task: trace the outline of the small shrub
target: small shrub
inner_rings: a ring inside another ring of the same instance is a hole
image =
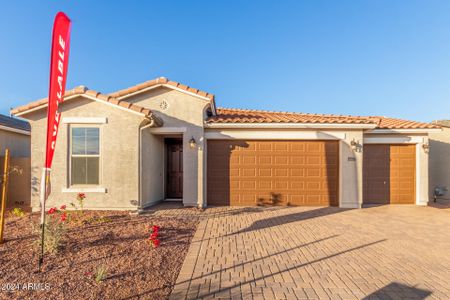
[[[54,207],[49,209],[47,213],[47,217],[44,224],[44,252],[52,254],[53,253],[57,253],[61,247],[67,230],[66,222],[67,216],[64,205],[64,209],[59,210]],[[33,228],[35,232],[38,236],[38,239],[34,243],[34,245],[40,248],[41,246],[41,228],[40,224],[33,223]]]
[[[22,217],[26,214],[25,213],[22,208],[14,208],[11,213],[14,216],[18,217]]]
[[[94,278],[97,283],[99,283],[103,281],[107,278],[107,274],[108,270],[104,265],[97,267],[94,273]]]

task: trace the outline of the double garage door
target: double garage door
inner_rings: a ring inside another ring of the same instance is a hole
[[[260,205],[287,205],[338,206],[339,160],[339,146],[338,141],[299,141],[245,140],[209,140],[207,146],[207,193],[208,205],[241,205],[245,206]]]
[[[208,205],[241,205],[245,206],[260,205],[294,205],[317,206],[338,206],[339,164],[339,146],[338,141],[318,141],[232,140],[209,140],[207,146],[207,193]],[[364,145],[363,162],[363,198],[364,204],[415,204],[415,145],[389,145],[383,144],[371,145]]]

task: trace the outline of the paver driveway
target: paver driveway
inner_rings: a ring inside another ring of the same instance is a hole
[[[241,299],[420,299],[429,298],[450,299],[450,210],[427,207],[405,206],[382,206],[370,208],[350,210],[331,208],[281,207],[273,208],[211,208],[202,213],[202,220],[196,233],[170,299],[226,298]]]

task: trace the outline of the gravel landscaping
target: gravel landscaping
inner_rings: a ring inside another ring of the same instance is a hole
[[[32,224],[38,222],[39,214],[28,214],[22,217],[10,216],[5,221],[5,243],[0,246],[0,299],[22,299],[26,298],[45,299],[166,299],[170,294],[186,254],[198,221],[185,218],[175,218],[151,216],[130,216],[128,212],[101,212],[85,211],[81,216],[77,215],[77,222],[68,221],[69,227],[62,247],[57,254],[46,255],[42,273],[37,273],[38,251],[33,242],[37,239]],[[149,229],[153,224],[160,227],[159,234],[160,246],[155,249],[149,240]],[[104,280],[97,282],[94,277],[101,269],[106,270]]]

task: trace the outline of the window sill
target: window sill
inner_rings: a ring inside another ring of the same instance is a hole
[[[64,188],[62,189],[62,193],[106,193],[107,191],[107,189],[102,187],[72,187],[68,188]]]

